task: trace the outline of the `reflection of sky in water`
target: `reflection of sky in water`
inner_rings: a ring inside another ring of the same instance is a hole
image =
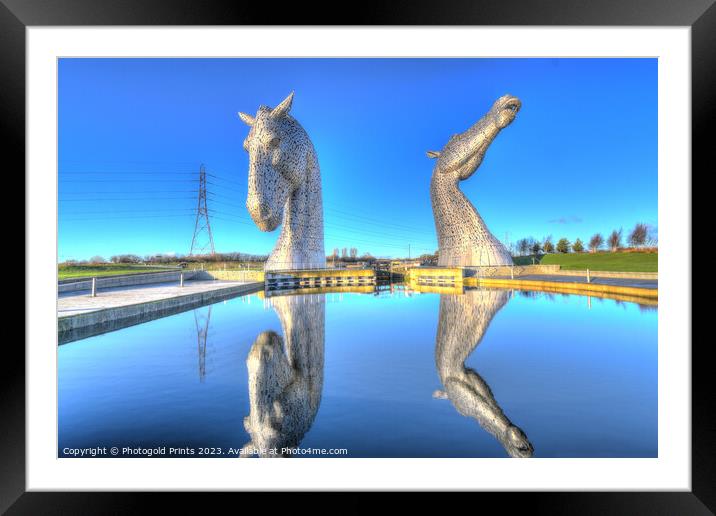
[[[516,293],[494,316],[481,341],[465,362],[489,387],[504,416],[528,435],[536,457],[657,456],[657,310],[645,310],[634,304],[591,298],[591,309],[587,297],[539,294],[529,297]],[[209,306],[59,347],[59,445],[77,447],[100,446],[207,446],[240,448],[251,440],[243,424],[250,411],[247,358],[257,336],[268,329],[284,335],[277,313],[256,296],[219,303],[211,307],[205,353],[205,373],[202,379],[197,329],[207,318]],[[325,299],[325,354],[320,404],[314,421],[301,441],[301,448],[348,448],[350,456],[394,457],[413,456],[506,457],[505,447],[472,418],[460,415],[450,400],[433,398],[434,391],[443,389],[436,365],[436,339],[441,298],[438,294],[401,295],[326,294]]]

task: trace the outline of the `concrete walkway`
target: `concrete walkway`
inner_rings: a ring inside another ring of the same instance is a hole
[[[591,284],[654,289],[658,289],[658,280],[626,278],[605,278],[591,277]],[[539,281],[545,281],[563,283],[587,283],[586,276],[554,275],[515,275],[514,280]],[[484,279],[494,279],[509,280],[511,276],[489,276]]]
[[[85,293],[74,292],[58,295],[58,344],[62,344],[183,312],[198,307],[258,291],[263,289],[264,282],[213,281],[186,281],[183,288],[177,283],[167,283],[120,287],[99,290],[96,297],[92,297]]]
[[[63,317],[130,305],[168,299],[181,296],[212,291],[249,283],[230,281],[186,281],[183,288],[177,283],[162,283],[102,289],[97,292],[97,297],[91,297],[87,291],[63,293],[58,295],[58,317]]]

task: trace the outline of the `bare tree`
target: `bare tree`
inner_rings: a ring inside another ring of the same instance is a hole
[[[97,255],[95,256],[94,256],[89,259],[89,263],[94,265],[97,264],[101,264],[106,263],[105,259],[102,257],[98,255]]]
[[[341,258],[343,259],[347,258],[348,254],[348,252],[347,248],[343,247],[341,251]]]
[[[647,225],[642,223],[637,223],[631,232],[628,237],[629,244],[634,247],[641,247],[646,243],[648,231]]]
[[[617,230],[613,230],[607,239],[607,243],[612,252],[617,251],[622,245],[622,229]]]
[[[603,236],[599,233],[595,233],[591,238],[589,242],[589,248],[591,252],[595,252],[603,246],[604,241]]]
[[[518,251],[521,256],[522,256],[526,255],[529,249],[529,242],[527,238],[523,238],[519,240],[518,239],[517,245]]]
[[[353,259],[357,258],[358,252],[357,248],[353,247],[351,248],[350,249],[350,257]]]

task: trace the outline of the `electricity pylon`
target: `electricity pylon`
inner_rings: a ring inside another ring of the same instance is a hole
[[[209,250],[211,255],[215,254],[214,243],[210,223],[207,205],[206,183],[206,173],[204,165],[202,163],[199,173],[199,181],[198,200],[196,218],[194,233],[192,239],[189,256],[196,254],[206,254]]]

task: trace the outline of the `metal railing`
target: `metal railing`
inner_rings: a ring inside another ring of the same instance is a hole
[[[559,265],[543,265],[539,264],[537,265],[467,266],[462,267],[465,272],[466,277],[472,276],[479,278],[502,277],[509,277],[512,279],[522,276],[531,275],[562,276],[586,279],[586,283],[592,283],[595,278],[616,278],[652,280],[658,280],[658,273],[630,272],[601,271],[590,269],[579,270],[561,269]]]

